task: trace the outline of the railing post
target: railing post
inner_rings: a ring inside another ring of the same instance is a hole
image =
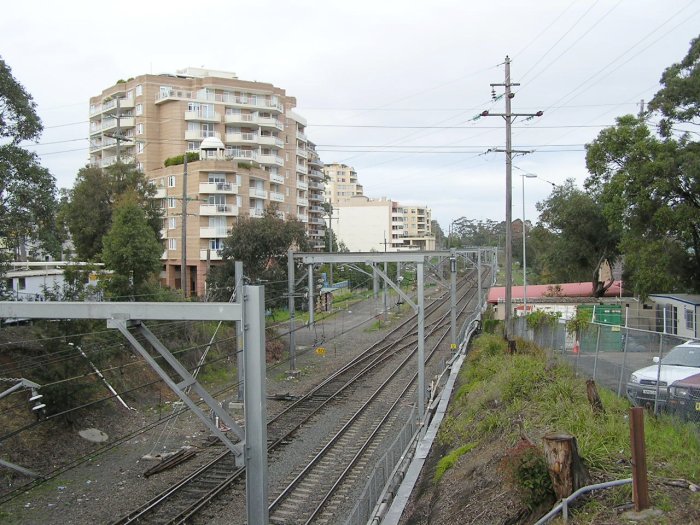
[[[649,502],[647,472],[645,449],[644,420],[644,409],[641,407],[632,407],[630,410],[630,430],[632,461],[633,493],[634,508],[637,513],[649,507]]]

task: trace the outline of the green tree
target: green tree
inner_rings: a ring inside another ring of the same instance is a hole
[[[161,262],[162,246],[149,224],[148,219],[137,195],[131,193],[124,196],[115,209],[113,223],[108,233],[103,240],[103,257],[106,267],[115,271],[107,288],[113,296],[138,296],[146,291],[148,280],[160,270]]]
[[[662,87],[653,98],[649,105],[650,111],[660,112],[662,116],[659,126],[662,136],[670,137],[674,124],[681,123],[690,123],[697,126],[700,115],[700,36],[692,41],[688,53],[680,63],[676,63],[667,68],[662,75],[661,80]]]
[[[116,204],[122,196],[129,193],[133,194],[146,213],[147,220],[154,233],[159,237],[162,226],[162,211],[157,208],[154,198],[155,189],[152,183],[133,164],[117,163],[104,169],[91,166],[84,167],[78,173],[65,212],[66,220],[73,239],[78,258],[87,261],[101,261],[103,245],[103,238],[111,227],[113,214]]]
[[[602,207],[593,195],[575,187],[573,180],[569,179],[565,184],[556,187],[548,198],[536,205],[540,213],[538,227],[532,234],[538,253],[532,260],[538,273],[550,276],[552,280],[562,282],[591,281],[597,289],[597,271],[601,263],[607,259],[612,263],[618,255],[618,236],[609,226]],[[596,289],[598,295],[604,291]]]
[[[669,138],[662,140],[655,136],[642,119],[629,115],[617,118],[617,125],[602,131],[596,139],[587,146],[586,164],[590,174],[585,185],[598,196],[611,226],[620,234],[620,249],[625,255],[625,279],[637,294],[645,297],[650,293],[662,291],[695,292],[700,291],[700,144],[689,141],[686,135],[679,140]]]
[[[42,132],[42,124],[36,112],[36,104],[21,84],[16,81],[12,74],[11,68],[0,58],[0,144],[0,217],[0,233],[5,239],[6,247],[13,250],[16,258],[26,258],[24,249],[28,240],[38,241],[41,248],[55,255],[61,250],[55,235],[54,221],[56,208],[56,195],[55,181],[49,172],[40,165],[36,155],[25,150],[19,145],[22,141],[37,140]]]
[[[230,235],[225,241],[221,253],[224,264],[212,269],[208,278],[208,286],[213,300],[228,301],[234,288],[234,261],[242,261],[245,275],[252,284],[265,284],[267,305],[284,304],[283,294],[287,288],[287,253],[290,248],[296,251],[307,251],[308,247],[304,224],[297,220],[284,220],[279,218],[274,208],[268,208],[262,218],[244,218],[233,228]]]

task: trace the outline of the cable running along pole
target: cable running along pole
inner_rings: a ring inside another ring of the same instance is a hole
[[[505,113],[491,113],[487,110],[482,112],[480,116],[499,116],[504,118],[506,133],[506,149],[492,149],[493,152],[504,152],[506,156],[506,229],[505,252],[505,331],[506,339],[510,340],[510,322],[512,315],[512,159],[514,153],[519,154],[532,153],[529,151],[512,149],[512,133],[511,129],[514,119],[518,117],[537,117],[542,116],[543,112],[539,111],[535,113],[512,113],[511,100],[515,95],[511,90],[512,86],[519,86],[520,84],[511,82],[510,69],[510,58],[505,56],[505,76],[504,83],[491,83],[493,101],[498,99],[495,93],[495,86],[501,86],[505,88]]]

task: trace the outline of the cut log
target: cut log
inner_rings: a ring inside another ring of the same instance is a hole
[[[605,413],[605,409],[598,393],[596,385],[594,380],[589,379],[586,381],[587,389],[587,396],[593,410],[597,414],[601,414]]]
[[[565,498],[580,488],[587,485],[589,481],[589,474],[578,453],[576,439],[573,435],[564,432],[548,433],[543,437],[545,457],[555,493],[558,499]]]

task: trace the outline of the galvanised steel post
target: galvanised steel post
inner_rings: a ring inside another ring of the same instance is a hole
[[[313,276],[313,264],[308,264],[308,298],[309,320],[309,327],[314,326],[314,298],[315,290]]]
[[[482,252],[480,248],[477,251],[477,265],[478,287],[477,304],[477,308],[481,309],[482,305],[482,269],[481,254]]]
[[[238,387],[238,401],[243,402],[245,398],[245,365],[244,338],[243,329],[245,321],[242,319],[236,322],[236,344],[237,348],[236,359]],[[235,302],[242,305],[243,303],[243,265],[242,261],[234,261],[234,280]]]
[[[451,307],[451,351],[456,351],[457,347],[456,322],[456,313],[457,307],[456,290],[457,261],[454,248],[452,250],[452,254],[450,257],[450,285]]]
[[[266,401],[265,327],[264,286],[245,286],[243,290],[244,296],[245,342],[246,359],[245,376],[246,391],[245,402],[245,443],[247,523],[251,525],[268,525],[268,475],[267,452]]]
[[[288,254],[288,306],[290,318],[290,337],[289,341],[290,349],[290,372],[296,372],[296,354],[295,331],[295,304],[294,300],[295,286],[294,263],[293,251],[289,249]]]
[[[424,314],[424,263],[420,261],[417,265],[418,324],[418,353],[418,418],[419,422],[423,422],[425,407],[425,385],[424,328],[425,323]]]

